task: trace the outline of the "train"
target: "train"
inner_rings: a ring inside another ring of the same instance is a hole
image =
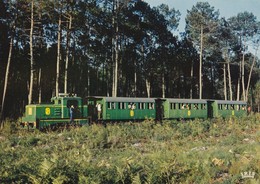
[[[64,125],[68,125],[72,124],[81,126],[97,122],[106,123],[108,122],[141,121],[148,119],[153,119],[158,121],[179,119],[183,120],[200,118],[204,119],[220,117],[226,118],[231,117],[242,117],[247,115],[247,103],[243,101],[233,101],[204,99],[188,99],[166,98],[148,98],[126,97],[115,97],[93,96],[89,96],[85,98],[78,97],[77,95],[59,94],[59,95],[51,98],[51,103],[45,104],[32,104],[26,105],[24,114],[20,123],[21,128],[36,129],[42,129]],[[73,120],[71,116],[71,107],[73,107]]]

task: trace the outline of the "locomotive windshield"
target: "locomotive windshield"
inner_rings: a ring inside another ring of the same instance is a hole
[[[78,106],[78,101],[76,100],[68,100],[67,102],[67,106],[68,108],[72,106],[73,105],[76,109]]]

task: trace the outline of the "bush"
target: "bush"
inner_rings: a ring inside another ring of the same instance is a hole
[[[241,172],[248,171],[260,172],[260,147],[259,143],[260,137],[260,122],[254,117],[242,119],[223,119],[182,121],[166,121],[161,125],[149,120],[142,123],[123,123],[105,126],[97,125],[85,126],[81,128],[74,128],[57,132],[34,132],[18,131],[14,133],[8,132],[1,134],[0,153],[0,183],[236,183],[247,182],[241,178]],[[259,179],[257,174],[255,180]]]

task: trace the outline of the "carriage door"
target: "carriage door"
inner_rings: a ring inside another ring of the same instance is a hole
[[[164,115],[164,111],[163,104],[164,101],[160,99],[156,99],[155,102],[156,110],[155,108],[156,112],[156,120],[163,120]]]
[[[207,101],[207,117],[209,118],[213,118],[214,116],[213,109],[214,105],[214,101]]]
[[[97,119],[97,112],[96,105],[96,101],[92,100],[94,101],[90,100],[92,101],[88,101],[88,115],[91,117],[92,121],[96,121]]]

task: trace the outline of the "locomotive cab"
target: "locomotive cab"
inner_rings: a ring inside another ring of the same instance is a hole
[[[58,97],[53,97],[52,96],[51,101],[53,104],[53,112],[54,116],[59,116],[56,118],[70,118],[69,108],[73,105],[74,107],[74,118],[81,118],[82,116],[82,100],[80,97],[74,96],[62,95],[60,93]]]

